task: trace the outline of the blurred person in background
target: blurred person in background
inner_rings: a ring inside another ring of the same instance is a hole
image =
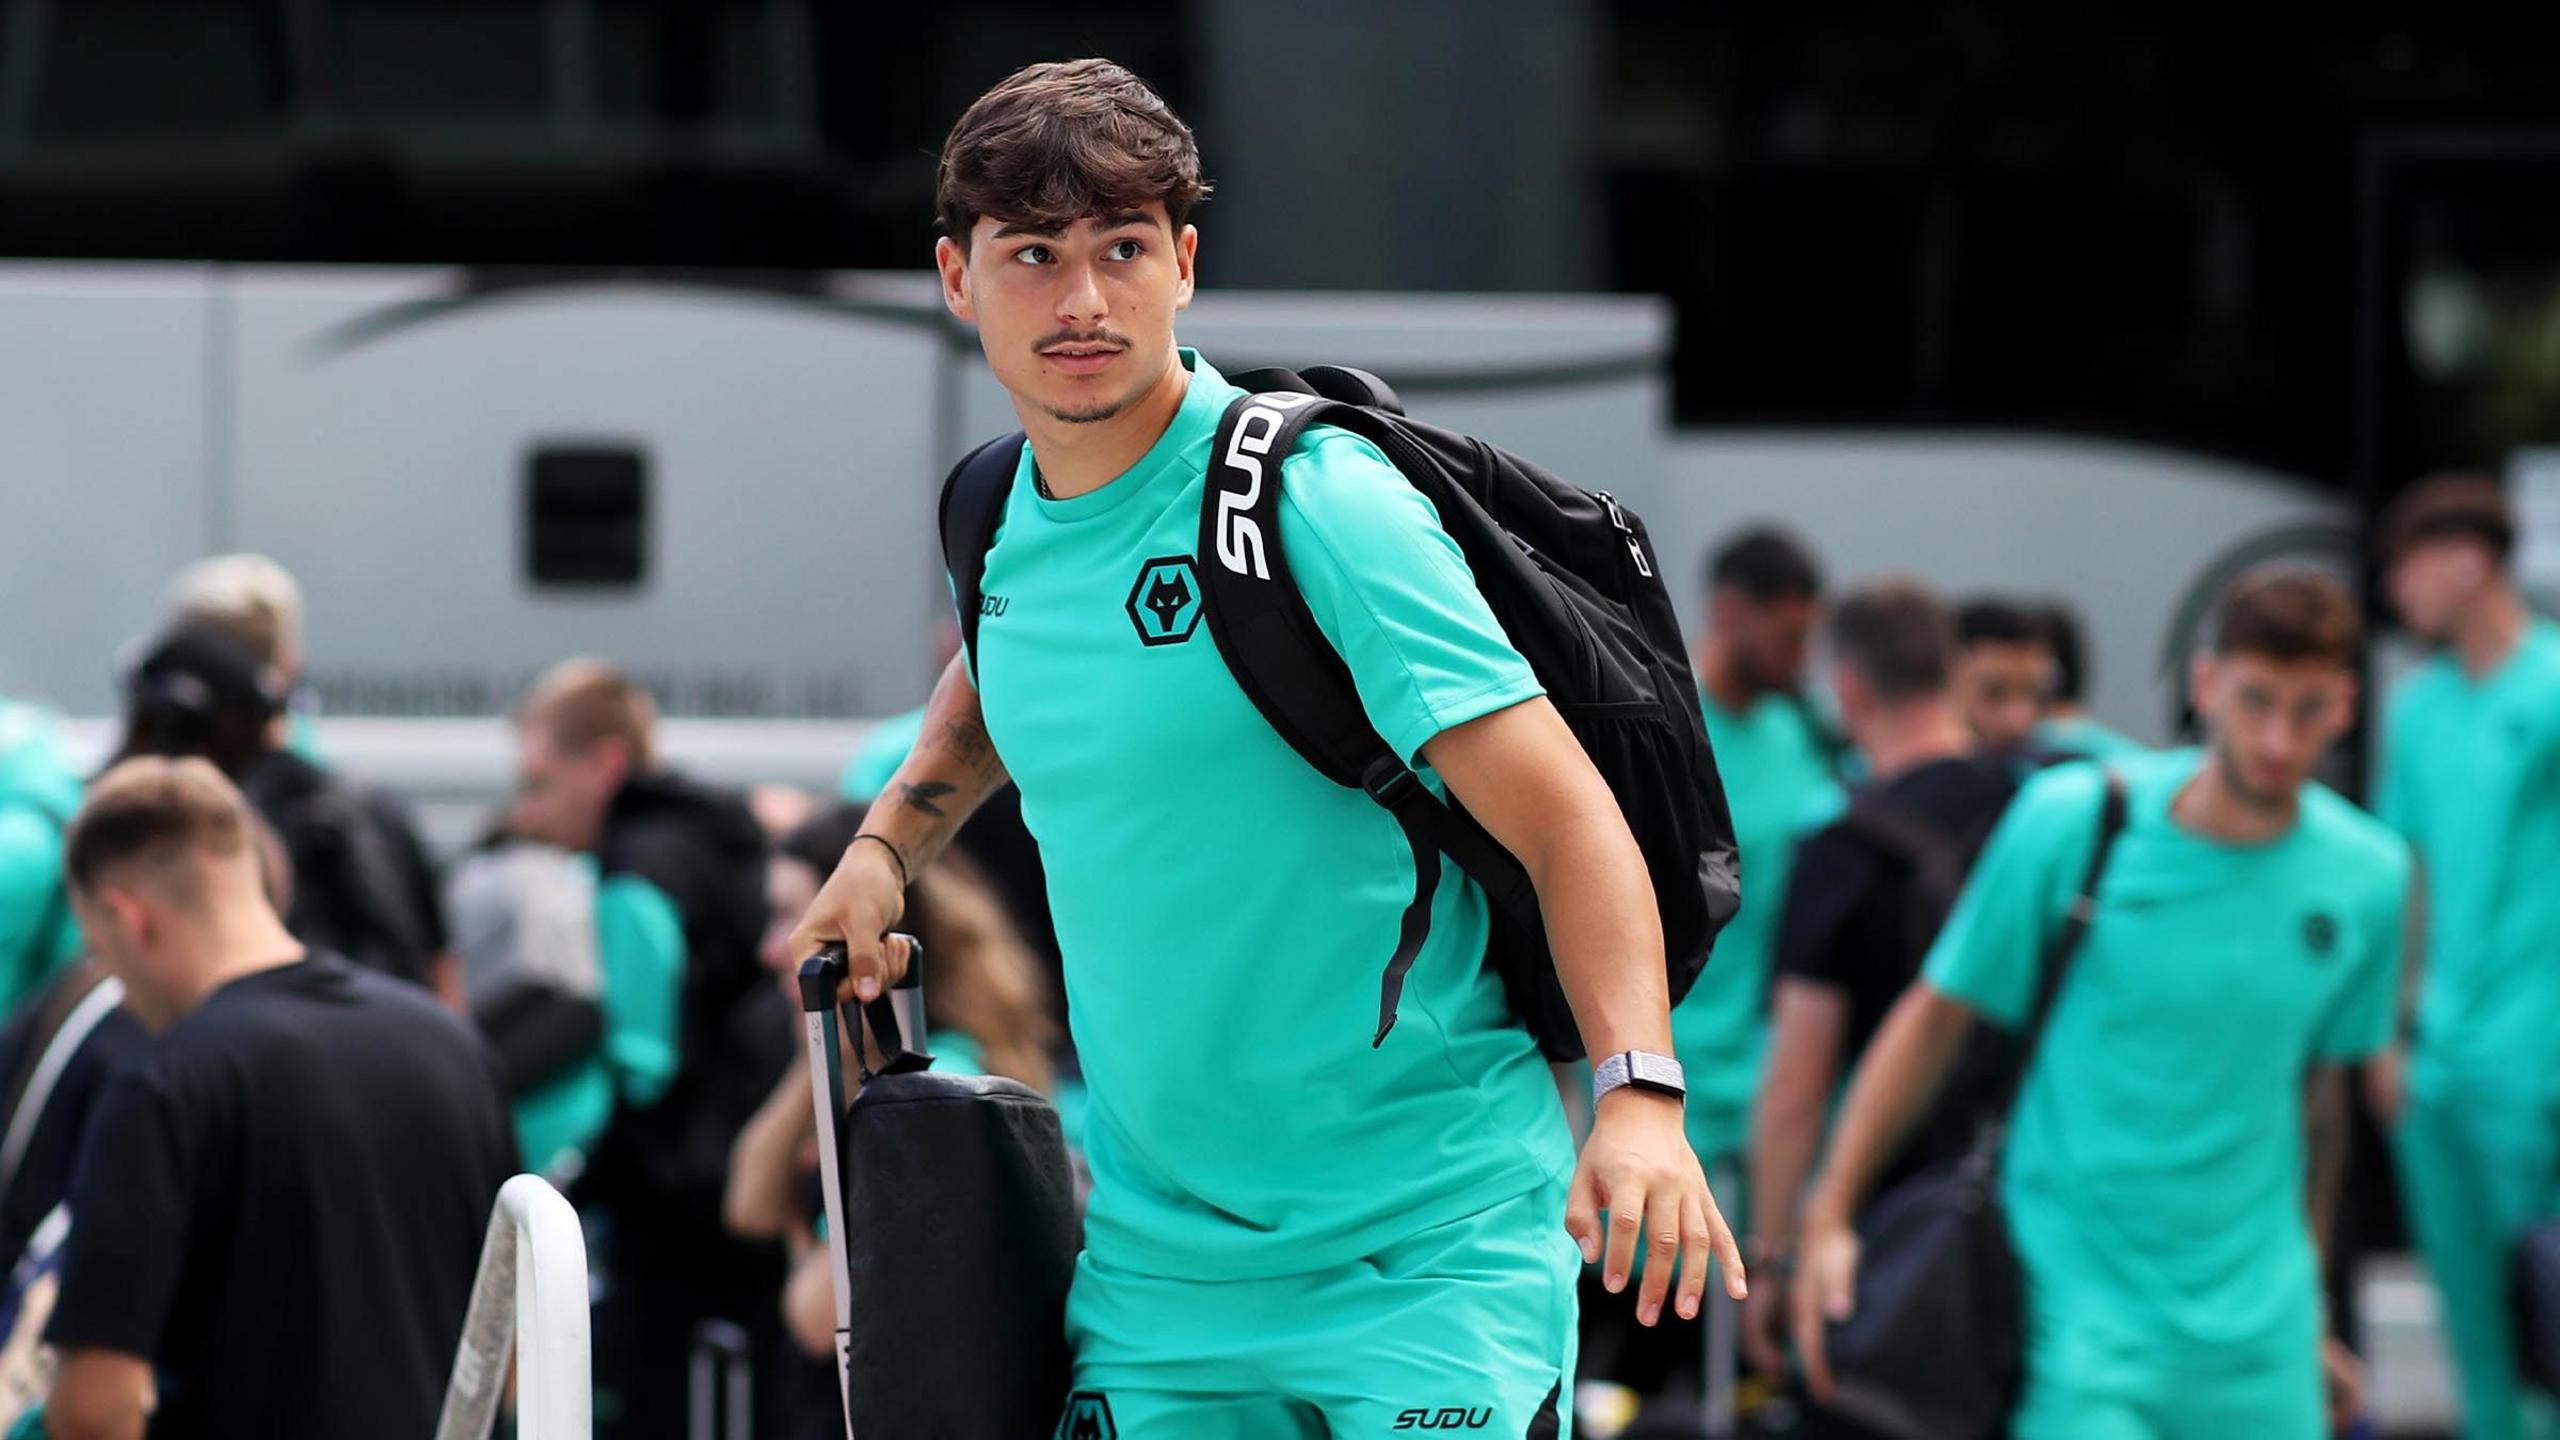
[[[274,560],[258,554],[225,554],[200,560],[180,573],[170,588],[167,606],[170,627],[209,626],[233,637],[258,658],[267,690],[281,701],[271,752],[234,777],[263,815],[273,816],[313,803],[311,798],[336,784],[325,769],[308,688],[303,593],[292,575]],[[454,967],[443,932],[437,872],[407,806],[386,788],[351,785],[345,795],[364,810],[371,829],[405,883],[408,910],[418,916],[435,957],[430,966],[434,987],[449,1001],[456,1000]]]
[[[2071,606],[2057,600],[2036,607],[2033,618],[2050,662],[2041,715],[2031,734],[2031,745],[2039,751],[2104,761],[2142,752],[2146,747],[2095,719],[2085,702],[2089,675],[2084,632]]]
[[[994,891],[965,859],[946,852],[911,887],[902,925],[924,945],[930,1049],[938,1071],[1007,1076],[1054,1096],[1051,1053],[1060,1031],[1052,1019],[1045,968],[1020,940]],[[802,1046],[787,1072],[731,1149],[725,1222],[741,1238],[782,1243],[792,1259],[781,1302],[784,1326],[796,1353],[788,1372],[791,1436],[841,1440],[844,1419],[834,1369],[834,1316],[830,1255],[820,1243],[812,1082]],[[761,951],[761,960],[796,1011],[799,962],[789,943],[793,929],[860,830],[863,809],[845,805],[817,815],[781,839],[767,867],[772,917]]]
[[[1777,928],[1770,1054],[1751,1127],[1751,1243],[1745,1250],[1756,1280],[1748,1305],[1744,1347],[1757,1369],[1783,1379],[1798,1209],[1840,1087],[1889,1011],[1914,979],[1977,854],[2016,788],[2009,766],[1981,759],[1949,688],[1955,649],[1953,622],[1945,605],[1917,579],[1891,578],[1860,586],[1838,602],[1828,625],[1832,691],[1865,773],[1841,816],[1809,835],[1798,849]],[[1959,1076],[1886,1178],[1962,1151],[1995,1101],[1985,1090],[1989,1076]],[[1806,1434],[1854,1436],[1866,1433],[1836,1416],[1809,1415]]]
[[[338,953],[357,964],[432,988],[450,1000],[458,995],[457,968],[446,948],[441,910],[414,835],[392,801],[285,748],[283,671],[220,624],[189,620],[158,635],[125,673],[126,727],[118,755],[198,756],[209,760],[240,788],[283,844],[297,882],[287,924],[302,942]]]
[[[622,1099],[645,1104],[663,1092],[677,1060],[678,1022],[666,949],[633,939],[651,933],[630,886],[602,887],[594,855],[500,834],[454,863],[445,900],[462,971],[466,1009],[497,1063],[527,1167],[566,1191],[575,1184]]]
[[[2520,1390],[2508,1274],[2514,1243],[2530,1224],[2560,1212],[2560,624],[2531,614],[2508,569],[2517,528],[2504,491],[2489,479],[2448,475],[2411,487],[2385,515],[2380,536],[2385,589],[2404,626],[2434,651],[2389,697],[2377,807],[2414,845],[2424,871],[2423,942],[2401,1045],[2368,1071],[2368,1096],[2393,1136],[2412,1228],[2443,1302],[2468,1437],[2491,1440],[2558,1433],[2549,1404]]]
[[[249,806],[209,762],[150,757],[124,761],[98,780],[71,831],[65,861],[86,937],[153,1041],[144,1057],[112,1082],[93,1119],[73,1183],[71,1231],[47,1338],[62,1355],[45,1422],[53,1437],[240,1436],[428,1435],[439,1413],[492,1203],[516,1156],[485,1052],[463,1024],[423,994],[302,944],[269,905]]]
[[[594,859],[596,934],[612,1117],[590,1147],[573,1197],[596,1224],[600,1288],[594,1336],[600,1436],[639,1437],[681,1433],[692,1331],[706,1318],[734,1321],[769,1351],[777,1330],[772,1297],[782,1275],[774,1251],[731,1239],[720,1222],[730,1143],[782,1073],[794,1047],[789,1005],[763,979],[756,956],[766,920],[765,835],[740,797],[693,782],[658,763],[655,705],[644,690],[601,659],[566,660],[542,676],[517,712],[518,781],[505,827],[508,836]]]
[[[2032,610],[2008,599],[1984,596],[1962,603],[1956,611],[1957,660],[1952,684],[1959,708],[1986,753],[2025,757],[2041,718],[2056,665],[2043,624]]]
[[[77,955],[81,941],[60,870],[64,835],[80,800],[80,778],[65,753],[51,718],[34,705],[0,698],[0,1017],[12,1014]]]
[[[1821,577],[1815,560],[1802,541],[1775,529],[1753,528],[1717,547],[1708,561],[1707,628],[1696,655],[1702,708],[1718,764],[1724,771],[1745,880],[1742,907],[1717,938],[1714,959],[1673,1014],[1679,1057],[1688,1073],[1688,1127],[1693,1146],[1710,1167],[1732,1163],[1741,1152],[1761,1061],[1771,942],[1796,842],[1838,795],[1831,746],[1801,693],[1812,639],[1821,618]]]
[[[2096,885],[2096,904],[2013,1107],[2001,1172],[2003,1205],[2024,1278],[2027,1376],[2013,1431],[2022,1440],[2317,1440],[2360,1408],[2355,1362],[2326,1332],[2319,1261],[2346,1141],[2343,1068],[2388,1044],[2399,982],[2410,851],[2385,825],[2310,779],[2331,745],[2354,725],[2362,627],[2343,585],[2315,570],[2281,569],[2245,574],[2221,598],[2212,646],[2192,667],[2205,748],[2054,769],[2032,778],[2004,814],[1916,983],[1889,1013],[1855,1075],[1805,1207],[1794,1333],[1817,1399],[1829,1397],[1824,1326],[1852,1314],[1861,1244],[1851,1224],[1914,1125],[1931,1109],[1978,1019],[2013,1031],[2029,1018],[2046,954],[2088,875],[2109,785],[2123,783],[2126,822]]]

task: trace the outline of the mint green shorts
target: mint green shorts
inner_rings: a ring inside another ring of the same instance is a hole
[[[1310,1273],[1248,1280],[1207,1281],[1140,1275],[1081,1258],[1068,1305],[1068,1332],[1076,1352],[1075,1392],[1057,1431],[1058,1440],[1354,1440],[1374,1435],[1560,1440],[1569,1435],[1577,1324],[1578,1249],[1563,1230],[1564,1187],[1552,1185],[1406,1239],[1367,1259]]]

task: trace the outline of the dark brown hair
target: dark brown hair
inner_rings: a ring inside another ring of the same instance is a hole
[[[1953,626],[1945,606],[1924,583],[1910,577],[1893,577],[1861,585],[1838,603],[1830,622],[1830,641],[1835,658],[1861,676],[1881,701],[1895,704],[1946,690],[1954,644]]]
[[[2385,565],[2395,563],[2424,541],[2447,538],[2469,538],[2484,544],[2503,566],[2515,539],[2515,521],[2504,490],[2494,480],[2471,474],[2443,474],[2424,479],[2399,495],[2385,510],[2379,532],[2379,552]]]
[[[2217,655],[2250,654],[2281,662],[2313,660],[2352,668],[2362,647],[2362,625],[2354,602],[2342,582],[2321,571],[2299,565],[2255,570],[2235,579],[2222,595],[2214,647]]]
[[[1124,67],[1099,58],[1033,64],[999,82],[964,111],[944,143],[938,168],[936,206],[944,232],[965,248],[978,218],[991,215],[1008,222],[1067,225],[1083,218],[1143,209],[1160,202],[1177,232],[1194,204],[1211,193],[1191,130],[1154,90]]]
[[[627,747],[634,770],[647,770],[653,763],[656,708],[650,694],[609,663],[583,656],[558,663],[540,679],[517,713],[519,725],[541,725],[556,744],[567,750],[585,752],[606,739],[619,739]]]
[[[174,862],[197,857],[222,858],[244,854],[253,842],[253,821],[243,796],[208,760],[143,756],[118,763],[95,782],[67,834],[63,870],[72,890],[92,894],[111,872],[147,864],[190,892],[186,873]]]

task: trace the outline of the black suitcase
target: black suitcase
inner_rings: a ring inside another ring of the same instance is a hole
[[[1052,1434],[1068,1391],[1071,1359],[1064,1332],[1065,1301],[1081,1239],[1071,1169],[1056,1111],[1037,1092],[1011,1079],[934,1073],[925,1043],[921,947],[900,986],[862,1010],[886,1058],[874,1069],[865,1057],[860,1093],[847,1098],[835,996],[847,969],[842,947],[830,947],[804,962],[800,974],[837,1314],[837,1358],[849,1440],[859,1431],[880,1440],[1031,1440]]]

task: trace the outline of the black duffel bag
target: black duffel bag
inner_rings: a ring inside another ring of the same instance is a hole
[[[2513,1299],[2517,1320],[2515,1345],[2519,1371],[2526,1380],[2549,1393],[2560,1397],[2560,1220],[2548,1220],[2529,1229],[2517,1244],[2512,1265]]]
[[[1825,1347],[1836,1385],[1827,1409],[1898,1440],[1987,1440],[2005,1433],[2023,1381],[2023,1283],[1999,1197],[1999,1166],[2005,1127],[1994,1123],[1969,1154],[1921,1170],[1883,1192],[1858,1217],[1861,1253],[1853,1315],[1826,1328]],[[2073,903],[2045,949],[2034,1007],[2018,1038],[2018,1064],[2006,1081],[2012,1103],[2094,915],[2099,882],[2126,817],[2123,781],[2110,771],[2091,858]]]
[[[848,1431],[878,1440],[1022,1440],[1052,1433],[1068,1394],[1071,1357],[1064,1330],[1065,1302],[1081,1240],[1072,1173],[1057,1113],[1038,1092],[1009,1078],[935,1073],[922,1045],[921,947],[899,988],[864,1008],[863,1016],[888,1058],[876,1069],[864,1061],[862,1089],[846,1102],[835,995],[847,970],[840,946],[805,961],[799,978],[810,1052],[837,1313],[837,1356]]]

